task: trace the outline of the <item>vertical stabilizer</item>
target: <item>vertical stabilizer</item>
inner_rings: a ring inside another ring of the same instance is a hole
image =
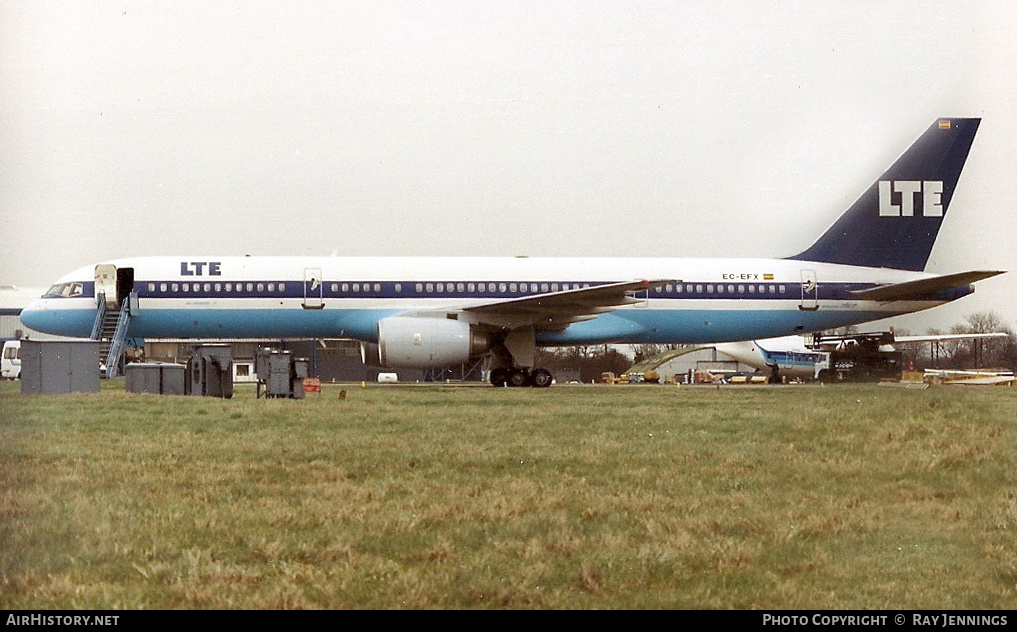
[[[808,249],[790,259],[919,271],[924,269],[948,208],[980,121],[976,118],[940,118]]]

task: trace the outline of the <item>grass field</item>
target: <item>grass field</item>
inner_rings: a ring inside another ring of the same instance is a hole
[[[0,384],[0,608],[273,608],[460,608],[1011,609],[1017,602],[1017,388],[941,387],[920,391],[869,386],[787,387],[560,386],[544,389],[348,385],[345,401],[334,385],[303,400],[259,400],[243,386],[232,400],[130,394],[113,380],[99,394],[22,396],[16,384]]]

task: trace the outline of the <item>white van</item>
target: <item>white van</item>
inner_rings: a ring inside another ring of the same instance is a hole
[[[2,358],[0,361],[0,375],[4,379],[16,379],[20,377],[21,367],[20,351],[21,343],[19,340],[10,340],[3,343]]]

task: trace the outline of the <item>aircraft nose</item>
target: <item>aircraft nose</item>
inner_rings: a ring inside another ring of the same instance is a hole
[[[37,299],[32,302],[21,311],[20,318],[22,324],[31,329],[41,331],[44,311],[41,299]]]

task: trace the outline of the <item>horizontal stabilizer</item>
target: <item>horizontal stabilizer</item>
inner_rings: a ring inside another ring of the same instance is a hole
[[[1001,274],[1005,271],[971,271],[939,276],[913,281],[884,285],[867,289],[850,291],[850,294],[859,299],[880,301],[913,300],[929,297],[939,291],[962,287],[978,281]]]

